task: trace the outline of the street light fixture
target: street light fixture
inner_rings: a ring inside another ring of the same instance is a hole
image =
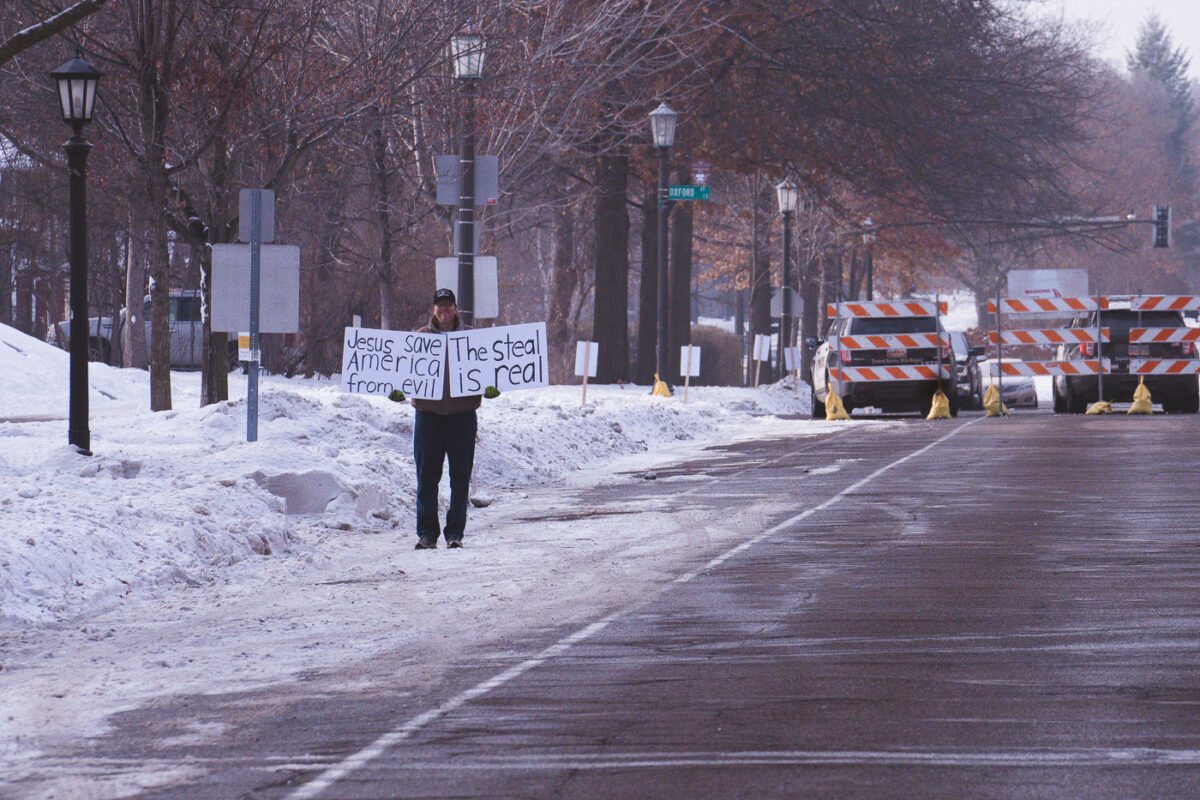
[[[873,300],[873,256],[871,246],[876,238],[873,227],[873,223],[870,216],[863,221],[864,232],[862,235],[862,240],[865,247],[865,255],[867,263],[866,276],[866,299],[869,301]]]
[[[657,150],[659,163],[657,216],[657,326],[656,359],[658,379],[669,385],[668,352],[668,275],[669,151],[674,144],[677,114],[663,102],[650,115],[652,139]]]
[[[791,283],[792,219],[798,207],[799,193],[796,184],[788,178],[776,185],[779,209],[783,219],[783,254],[781,282],[782,286],[782,301],[780,327],[780,354],[786,348],[791,346],[791,320],[792,316],[791,299]],[[780,356],[781,376],[786,361],[782,355]]]
[[[474,136],[476,83],[482,76],[486,52],[486,39],[480,29],[468,23],[451,38],[450,47],[455,76],[462,81],[464,97],[464,126],[459,169],[460,191],[458,210],[458,284],[457,303],[463,324],[471,324],[474,318],[475,202]]]
[[[83,126],[92,120],[97,87],[101,73],[82,58],[78,50],[76,56],[52,71],[51,75],[56,81],[63,120],[73,128],[73,135],[63,146],[68,159],[69,185],[70,339],[69,419],[68,428],[69,443],[82,455],[91,455],[90,442],[88,395],[88,309],[87,286],[88,259],[86,205],[86,160],[92,145],[83,136]]]

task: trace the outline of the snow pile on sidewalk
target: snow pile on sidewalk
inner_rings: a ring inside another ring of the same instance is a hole
[[[107,609],[127,596],[161,585],[209,583],[233,565],[264,557],[313,557],[310,531],[411,533],[414,523],[411,443],[413,408],[381,398],[344,395],[333,381],[265,377],[260,387],[258,443],[245,443],[245,378],[230,375],[232,401],[199,408],[199,375],[183,372],[173,375],[173,412],[149,413],[147,373],[90,365],[92,458],[79,456],[67,446],[67,354],[0,324],[0,626],[50,622]],[[582,408],[580,386],[508,393],[482,407],[473,493],[485,501],[626,455],[681,441],[726,438],[740,429],[748,436],[764,414],[808,415],[809,393],[778,386],[754,390],[692,387],[688,400],[652,397],[645,386],[591,386]]]

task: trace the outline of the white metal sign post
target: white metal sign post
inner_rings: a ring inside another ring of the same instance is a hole
[[[681,373],[685,380],[685,390],[683,400],[685,404],[687,403],[688,391],[690,383],[690,376],[700,376],[700,368],[701,348],[689,344],[681,347]]]
[[[590,341],[577,342],[576,358],[574,375],[583,377],[581,405],[586,405],[586,397],[589,377],[596,377],[598,369],[598,344]]]

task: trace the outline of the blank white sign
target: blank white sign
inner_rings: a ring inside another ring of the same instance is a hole
[[[692,345],[686,345],[681,347],[680,365],[681,370],[680,375],[684,377],[696,377],[700,376],[700,369],[701,347]]]
[[[574,375],[579,376],[585,376],[585,359],[586,361],[586,377],[596,377],[598,366],[598,343],[579,341],[577,345]]]

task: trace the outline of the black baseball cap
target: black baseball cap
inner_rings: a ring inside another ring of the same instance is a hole
[[[445,302],[456,304],[456,300],[454,292],[447,288],[440,288],[435,291],[434,300],[434,304]]]

